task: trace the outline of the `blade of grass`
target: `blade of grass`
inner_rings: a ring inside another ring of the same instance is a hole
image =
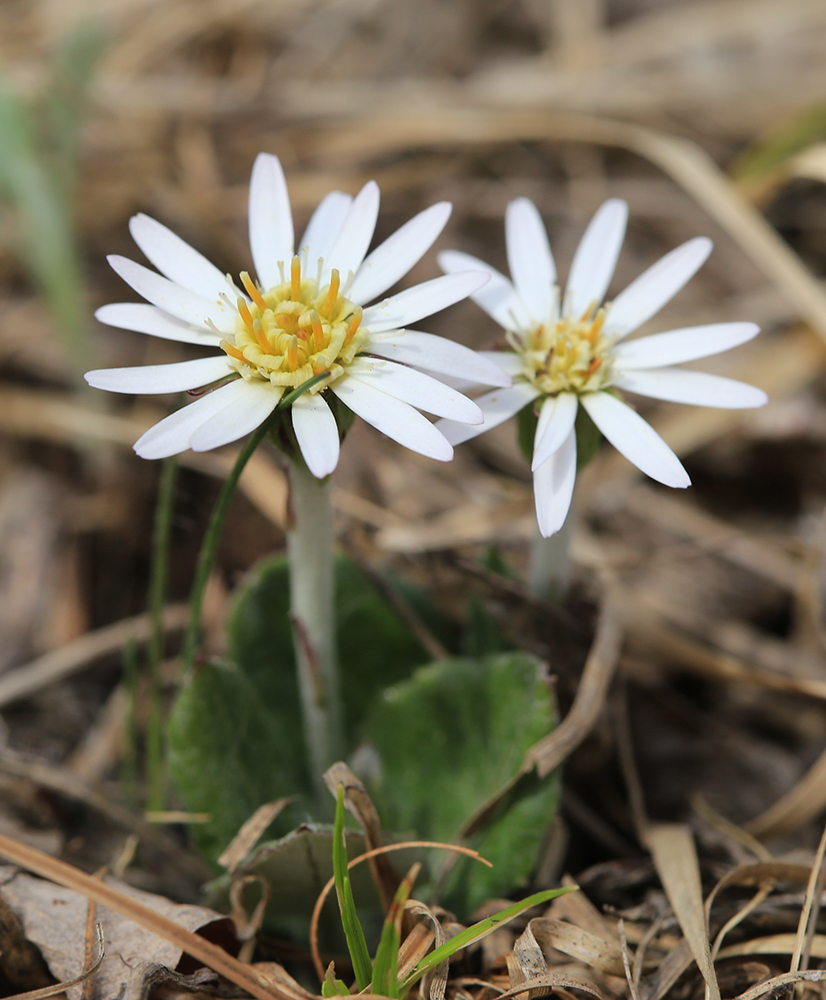
[[[343,787],[340,783],[338,787],[333,837],[333,864],[336,894],[338,899],[342,923],[359,991],[364,990],[370,983],[373,977],[373,970],[363,930],[357,915],[349,875],[344,832],[344,804]]]
[[[399,986],[402,994],[419,980],[429,969],[434,967],[460,950],[480,940],[533,906],[541,905],[561,895],[578,890],[578,886],[569,886],[556,889],[543,891],[532,895],[492,915],[464,930],[432,952],[419,962],[412,974]]]
[[[400,995],[398,979],[398,956],[401,940],[401,925],[405,904],[410,895],[416,878],[422,866],[417,862],[412,867],[399,886],[385,920],[373,967],[373,979],[371,992],[397,1000]]]

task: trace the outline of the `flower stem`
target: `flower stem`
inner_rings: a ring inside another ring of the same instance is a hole
[[[287,548],[290,571],[291,605],[296,661],[306,744],[312,777],[322,795],[321,801],[326,802],[322,777],[325,770],[342,756],[342,714],[336,643],[334,536],[330,479],[317,480],[298,457],[289,461],[290,494],[292,526],[287,535]]]
[[[536,596],[555,602],[559,601],[564,597],[570,583],[570,543],[573,530],[574,514],[572,506],[561,529],[553,535],[546,538],[541,536],[537,528],[531,548],[529,567],[529,587]]]
[[[153,531],[149,603],[152,629],[148,649],[148,712],[146,734],[146,761],[147,809],[157,811],[164,808],[164,785],[163,738],[161,714],[160,673],[164,647],[163,611],[166,595],[169,561],[169,551],[178,463],[176,455],[165,459],[163,464]]]
[[[265,421],[249,436],[224,484],[214,507],[200,550],[190,597],[190,615],[182,646],[181,659],[184,676],[188,675],[193,668],[199,639],[201,613],[204,595],[224,521],[232,498],[243,470],[256,448],[266,434],[272,421],[272,417]]]

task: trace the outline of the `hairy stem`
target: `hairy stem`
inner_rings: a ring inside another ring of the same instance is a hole
[[[291,607],[297,669],[308,761],[323,802],[327,799],[322,776],[328,767],[342,756],[342,714],[336,643],[334,536],[330,480],[317,480],[298,457],[289,461],[290,493],[292,525],[286,538],[290,571]]]

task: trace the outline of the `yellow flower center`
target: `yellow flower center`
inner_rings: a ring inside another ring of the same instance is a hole
[[[238,297],[236,329],[232,340],[224,339],[220,344],[233,366],[243,378],[267,381],[277,387],[297,387],[325,370],[331,374],[311,387],[310,393],[319,392],[341,375],[363,346],[368,334],[361,326],[362,309],[340,294],[340,278],[338,270],[332,269],[330,283],[320,289],[316,279],[302,279],[299,256],[292,258],[289,280],[264,292],[259,289],[245,271],[241,273],[241,280],[251,300]]]
[[[614,341],[602,332],[607,312],[605,308],[597,308],[594,302],[579,319],[564,317],[550,323],[537,325],[521,333],[508,333],[507,338],[511,346],[521,357],[523,368],[522,375],[544,395],[555,395],[561,392],[585,393],[600,390],[611,382],[611,362],[610,349]]]

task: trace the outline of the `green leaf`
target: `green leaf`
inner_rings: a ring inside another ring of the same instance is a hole
[[[191,682],[179,693],[169,721],[168,742],[170,774],[189,811],[209,813],[211,822],[193,826],[193,834],[207,857],[216,858],[260,804],[302,791],[304,778],[301,757],[294,744],[284,739],[276,720],[262,702],[258,691],[241,670],[207,663],[196,671]],[[288,807],[278,819],[279,826],[296,823],[295,811]]]
[[[310,794],[312,787],[306,761],[289,610],[289,583],[286,559],[276,558],[263,562],[239,591],[228,624],[228,667],[205,666],[179,694],[170,719],[170,777],[188,809],[211,814],[213,822],[199,826],[195,836],[209,857],[217,857],[244,822],[263,803],[282,796]],[[365,713],[384,687],[406,676],[426,655],[396,611],[387,605],[361,570],[350,560],[340,559],[336,566],[339,646],[346,725],[351,751],[359,742]],[[273,828],[278,836],[297,824],[299,804],[280,815]]]
[[[342,924],[359,990],[364,990],[370,983],[373,977],[373,969],[363,930],[356,911],[348,869],[346,847],[344,837],[344,821],[345,817],[343,787],[340,783],[338,787],[333,840],[333,866],[336,892],[340,909]]]
[[[397,830],[415,830],[420,837],[452,842],[467,820],[517,774],[527,749],[554,728],[554,708],[541,663],[524,653],[510,653],[477,660],[444,661],[418,670],[409,680],[387,690],[371,714],[366,731],[380,761],[380,777],[367,783],[386,828]],[[534,774],[525,776],[471,845],[495,865],[491,870],[462,857],[454,866],[445,890],[446,906],[465,913],[486,899],[502,895],[526,883],[536,863],[538,851],[558,802],[558,781],[555,775],[540,781]]]
[[[400,986],[402,994],[418,981],[425,973],[456,953],[482,939],[499,927],[503,926],[533,906],[541,905],[559,896],[578,889],[578,885],[538,892],[486,918],[456,935],[421,959],[412,973]]]

